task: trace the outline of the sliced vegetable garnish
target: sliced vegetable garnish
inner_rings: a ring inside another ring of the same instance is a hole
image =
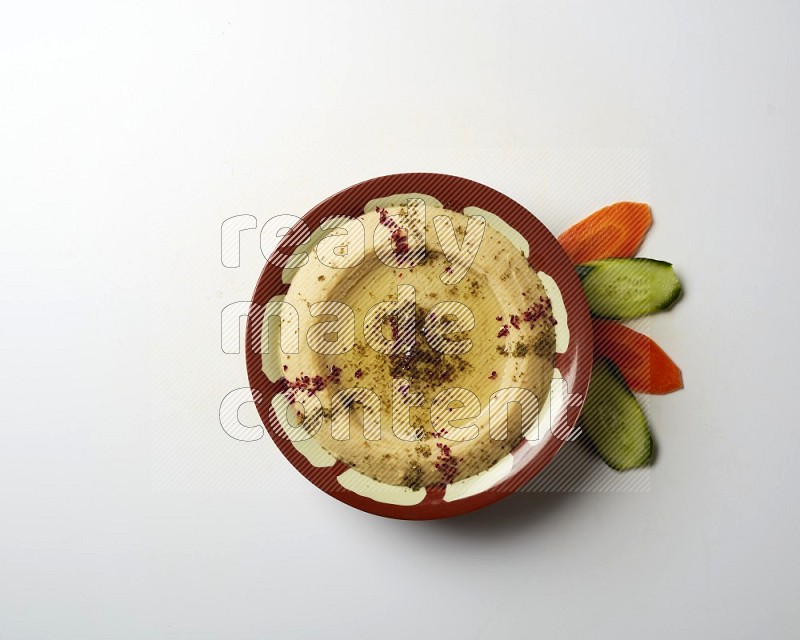
[[[626,259],[607,259],[595,261],[575,266],[581,279],[590,309],[593,315],[613,319],[630,319],[654,313],[669,308],[677,299],[681,292],[681,285],[671,263],[644,258],[630,258]]]
[[[614,321],[595,319],[593,323],[594,345],[595,358],[607,358],[613,361],[630,389],[635,392],[654,394],[666,394],[683,388],[681,371],[665,352],[649,337]]]
[[[566,230],[559,238],[559,242],[574,264],[613,257],[625,258],[634,256],[652,222],[650,207],[646,204],[633,202],[619,202],[599,210]]]
[[[617,368],[608,359],[598,359],[594,364],[587,398],[579,418],[580,427],[586,433],[594,447],[605,462],[612,468],[620,471],[645,466],[650,463],[652,455],[652,438],[643,412],[636,399],[626,386]]]

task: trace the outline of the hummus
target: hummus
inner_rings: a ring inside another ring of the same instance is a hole
[[[292,278],[284,303],[296,311],[294,326],[281,311],[282,329],[297,332],[300,353],[281,353],[291,423],[301,426],[330,454],[366,476],[387,484],[417,488],[447,485],[485,470],[507,455],[537,418],[538,408],[548,394],[555,350],[555,319],[544,287],[535,270],[504,235],[490,227],[482,218],[427,205],[420,199],[409,199],[405,206],[378,207],[358,218],[331,223],[331,231],[308,251],[308,259]]]

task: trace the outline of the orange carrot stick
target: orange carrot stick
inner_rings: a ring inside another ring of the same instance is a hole
[[[652,219],[649,205],[643,203],[627,202],[620,202],[601,209],[569,228],[559,237],[559,241],[569,257],[576,264],[593,260],[614,257],[625,258],[634,256],[644,237],[651,225]]]
[[[683,388],[681,371],[663,350],[650,338],[614,321],[595,319],[593,323],[594,341],[594,358],[607,357],[615,363],[631,391],[653,394],[665,394]]]

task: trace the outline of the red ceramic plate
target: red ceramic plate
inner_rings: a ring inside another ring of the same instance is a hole
[[[247,329],[247,371],[259,414],[273,440],[288,460],[313,484],[344,503],[373,514],[404,519],[432,519],[448,517],[475,510],[497,501],[519,489],[545,468],[558,451],[577,420],[588,385],[592,361],[592,339],[589,312],[580,282],[570,261],[553,235],[532,213],[510,198],[482,184],[455,176],[425,173],[409,173],[378,177],[349,187],[325,200],[302,217],[309,229],[316,229],[324,219],[334,216],[359,217],[370,200],[405,193],[425,194],[438,200],[447,210],[462,211],[467,207],[477,207],[494,214],[520,234],[529,244],[529,262],[537,270],[550,276],[559,290],[563,302],[561,331],[567,330],[568,342],[556,355],[555,366],[570,394],[569,401],[553,402],[550,408],[551,424],[559,424],[558,429],[540,429],[536,443],[521,441],[506,461],[502,473],[493,473],[464,491],[447,491],[441,488],[421,489],[410,499],[384,501],[381,495],[345,487],[340,477],[350,468],[338,461],[318,467],[287,438],[277,418],[270,399],[283,391],[281,380],[270,381],[262,367],[262,355],[248,345],[260,344],[261,323],[257,313],[249,314]],[[253,309],[263,308],[270,299],[286,293],[288,285],[283,283],[281,261],[271,258],[262,271],[253,296]],[[274,254],[290,255],[302,238],[296,227],[284,236]]]

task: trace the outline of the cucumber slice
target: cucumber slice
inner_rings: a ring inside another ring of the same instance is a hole
[[[599,359],[594,364],[587,398],[579,419],[580,428],[586,433],[597,452],[610,467],[620,471],[645,466],[650,463],[652,455],[652,437],[643,412],[634,395],[629,391],[617,369],[609,360]]]
[[[611,258],[577,265],[576,269],[583,285],[591,313],[596,316],[613,319],[630,319],[654,313],[669,308],[677,299],[681,292],[681,285],[671,263],[644,258]]]

